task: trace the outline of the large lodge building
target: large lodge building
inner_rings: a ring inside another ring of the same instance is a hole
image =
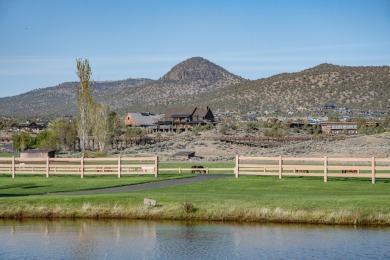
[[[208,107],[204,108],[192,107],[184,107],[180,108],[171,108],[167,110],[164,117],[160,118],[159,116],[149,113],[128,113],[125,118],[125,122],[126,126],[137,127],[142,127],[149,131],[165,131],[163,132],[176,131],[174,132],[181,131],[192,130],[195,126],[200,125],[205,125],[209,123],[215,124],[215,118],[210,108]]]

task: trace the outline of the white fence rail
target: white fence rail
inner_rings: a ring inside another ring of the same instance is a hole
[[[88,175],[117,175],[119,179],[123,175],[148,174],[158,177],[158,172],[167,171],[177,171],[181,173],[188,171],[195,173],[209,173],[209,171],[221,171],[230,172],[234,170],[234,173],[237,178],[242,175],[278,176],[280,179],[284,176],[309,176],[322,177],[326,183],[329,177],[356,178],[370,178],[373,184],[379,178],[390,178],[390,158],[335,158],[323,157],[317,158],[303,157],[299,158],[293,157],[250,157],[236,155],[235,168],[211,168],[207,167],[201,168],[180,167],[176,168],[158,168],[158,156],[144,157],[91,158],[22,158],[16,157],[0,158],[0,174],[9,174],[14,178],[18,175],[37,174],[46,175],[47,178],[51,175],[80,175],[81,179]]]
[[[327,157],[317,158],[304,157],[300,158],[290,157],[247,157],[237,155],[236,160],[235,175],[237,178],[241,175],[249,175],[278,176],[280,179],[284,176],[312,176],[323,177],[325,183],[327,182],[329,177],[364,178],[371,178],[372,183],[375,183],[376,178],[390,178],[390,158],[331,158]]]
[[[0,174],[10,174],[14,179],[16,175],[23,174],[42,174],[48,177],[51,175],[80,175],[82,179],[85,175],[117,175],[119,179],[122,175],[135,174],[153,174],[156,178],[158,175],[158,159],[156,155],[152,157],[129,157],[107,158],[22,158],[18,157],[0,158]]]

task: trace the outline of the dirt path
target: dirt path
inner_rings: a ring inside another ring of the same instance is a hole
[[[92,194],[113,193],[117,193],[131,191],[143,190],[159,188],[174,186],[193,183],[208,180],[223,178],[230,177],[234,175],[220,174],[202,174],[195,177],[179,179],[161,181],[157,182],[153,182],[149,183],[132,185],[101,189],[70,192],[51,193],[47,195],[85,195]]]

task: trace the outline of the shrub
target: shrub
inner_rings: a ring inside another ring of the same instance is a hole
[[[126,138],[127,137],[131,137],[140,136],[142,137],[146,135],[146,133],[143,129],[139,128],[131,127],[133,128],[128,128],[125,133]]]
[[[214,126],[211,122],[208,122],[207,124],[203,126],[203,129],[206,130],[211,130],[215,127]]]
[[[224,124],[220,125],[219,132],[224,135],[226,134],[229,129],[228,125],[226,123],[222,123]]]
[[[233,130],[237,130],[238,128],[238,126],[236,124],[232,123],[231,123],[229,127]]]
[[[254,131],[258,131],[259,129],[259,124],[256,122],[247,122],[245,126],[245,132],[249,133]]]
[[[274,125],[271,129],[267,129],[264,133],[265,136],[276,137],[281,137],[285,136],[286,132],[285,134],[285,129],[283,127],[276,125]]]
[[[30,134],[22,131],[18,134],[14,134],[12,135],[13,145],[14,150],[23,151],[27,149],[35,148],[34,147],[36,142],[36,138],[30,136]]]
[[[199,135],[199,134],[203,129],[201,125],[197,125],[193,127],[192,131],[193,135]]]
[[[188,214],[194,212],[195,210],[195,208],[193,204],[189,202],[185,202],[182,204],[182,208],[184,212],[184,213]]]

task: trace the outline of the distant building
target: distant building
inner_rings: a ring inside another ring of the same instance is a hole
[[[192,107],[185,107],[181,108],[172,108],[168,109],[165,115],[165,121],[160,123],[166,124],[168,121],[172,126],[172,130],[176,131],[177,130],[183,131],[186,130],[192,130],[193,127],[197,125],[206,125],[207,123],[211,123],[215,124],[215,118],[210,108],[208,107],[204,108]]]
[[[155,127],[157,123],[161,120],[159,116],[149,113],[142,112],[140,113],[128,113],[125,118],[125,126],[142,127]]]
[[[45,157],[54,158],[55,156],[55,150],[27,150],[20,152],[20,158],[47,158]]]
[[[33,122],[26,122],[24,123],[15,123],[11,125],[11,131],[20,131],[35,132],[44,130],[47,126],[47,123],[43,122],[37,122],[39,123]]]
[[[191,151],[181,151],[176,153],[172,156],[177,157],[179,157],[183,159],[189,159],[195,156],[195,152]]]
[[[357,122],[322,122],[324,123],[320,123],[322,133],[323,132],[329,134],[337,134],[344,133],[353,134],[357,134],[357,129],[358,125]]]
[[[356,122],[324,122],[320,123],[322,133],[323,132],[329,134],[339,134],[343,133],[352,134],[357,134],[358,127],[358,123]],[[368,122],[367,121],[366,126],[371,127],[375,127],[379,125],[375,122]]]

